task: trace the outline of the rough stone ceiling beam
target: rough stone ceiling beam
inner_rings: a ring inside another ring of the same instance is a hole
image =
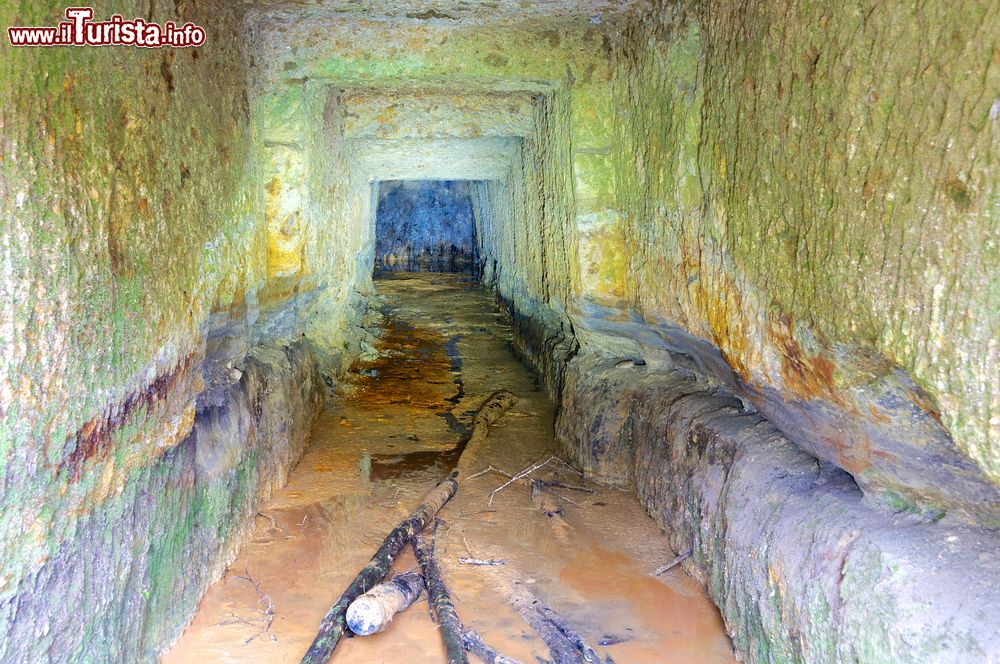
[[[475,23],[452,25],[346,19],[328,16],[312,17],[291,14],[279,19],[270,14],[250,22],[251,41],[256,47],[252,57],[255,70],[254,85],[261,91],[285,81],[327,80],[358,86],[443,84],[462,87],[487,83],[491,88],[504,81],[518,89],[526,85],[550,86],[573,78],[588,83],[592,78],[603,79],[607,76],[607,34],[614,29],[611,19],[597,23],[585,16],[555,17],[543,22],[522,21],[501,30]]]
[[[410,95],[417,91],[430,95],[450,95],[454,96],[496,94],[516,94],[533,95],[550,93],[560,87],[561,81],[517,77],[509,78],[484,76],[471,79],[460,79],[444,76],[430,76],[420,79],[418,85],[411,83],[397,83],[387,79],[353,84],[346,84],[334,77],[312,76],[309,80],[316,84],[325,83],[342,88],[345,92],[362,91],[390,96],[397,95]]]
[[[485,24],[527,20],[540,21],[571,17],[601,17],[621,14],[650,8],[649,0],[499,0],[492,2],[453,0],[245,0],[241,2],[251,14],[293,21],[296,17],[334,17],[340,20],[375,20],[421,24]]]
[[[452,180],[503,180],[507,178],[518,147],[519,139],[507,138],[481,138],[477,139],[397,140],[365,140],[356,142],[357,168],[366,181],[429,179]]]
[[[340,98],[345,118],[344,131],[346,137],[387,139],[422,138],[527,137],[535,130],[534,103],[531,95],[523,93],[480,93],[464,94],[456,92],[451,94],[426,93],[421,90],[375,90],[358,88],[344,91]]]

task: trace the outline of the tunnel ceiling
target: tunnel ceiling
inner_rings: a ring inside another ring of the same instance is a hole
[[[443,90],[439,92],[434,90],[352,88],[345,91],[340,98],[347,112],[344,129],[347,138],[476,138],[486,136],[524,137],[530,135],[534,128],[532,96],[538,92],[515,91]]]
[[[505,179],[512,166],[517,141],[531,137],[537,130],[536,115],[544,113],[552,97],[575,82],[574,66],[585,81],[607,80],[607,55],[601,30],[607,20],[633,4],[601,2],[469,3],[263,3],[250,3],[248,16],[258,49],[253,55],[255,102],[265,141],[303,148],[325,102],[306,100],[336,98],[340,124],[333,129],[356,159],[345,162],[358,181],[429,178],[495,180]],[[506,22],[502,37],[493,26],[498,19]]]
[[[510,91],[461,93],[457,90],[420,92],[404,88],[377,89],[349,88],[339,95],[345,118],[343,127],[344,139],[355,142],[359,168],[363,170],[365,179],[456,179],[477,180],[505,178],[513,162],[517,140],[530,136],[535,129],[532,93]]]
[[[503,138],[476,139],[400,140],[396,141],[382,140],[363,141],[358,150],[359,167],[366,181],[388,180],[501,180],[506,178],[513,162],[517,142]]]
[[[459,23],[478,23],[502,20],[543,20],[556,16],[598,16],[602,14],[630,11],[649,4],[638,0],[515,0],[484,2],[471,2],[463,0],[436,0],[429,2],[384,0],[380,1],[294,0],[251,0],[242,4],[258,12],[293,16],[334,16],[341,19],[402,19],[424,21],[443,21]]]
[[[427,178],[502,179],[512,164],[512,139],[530,139],[538,129],[537,116],[547,114],[553,96],[566,92],[578,100],[578,118],[560,118],[580,130],[572,137],[580,148],[605,147],[606,136],[588,146],[586,133],[592,132],[608,93],[596,89],[609,80],[609,49],[606,30],[641,3],[602,2],[434,3],[264,2],[246,4],[256,52],[251,55],[257,115],[266,141],[302,146],[322,104],[307,108],[306,97],[336,94],[343,124],[334,130],[353,143],[366,179]],[[396,146],[386,141],[409,140]]]
[[[250,42],[257,50],[253,57],[258,89],[268,90],[271,86],[304,81],[326,80],[375,90],[389,86],[416,88],[414,92],[427,93],[445,87],[456,93],[521,91],[536,92],[551,89],[554,83],[593,76],[598,66],[590,66],[596,55],[605,60],[609,54],[603,31],[641,3],[579,2],[462,3],[264,3],[250,3],[246,20],[253,36]],[[502,28],[495,23],[503,19]]]

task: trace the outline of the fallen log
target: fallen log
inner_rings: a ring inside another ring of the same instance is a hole
[[[593,648],[588,645],[582,636],[572,628],[564,618],[545,605],[540,605],[539,610],[542,614],[576,649],[583,657],[586,662],[593,663],[605,662],[608,664],[613,664],[613,660],[608,655],[603,661]]]
[[[422,502],[412,514],[391,531],[367,565],[362,569],[321,621],[317,635],[302,659],[300,664],[325,664],[343,636],[346,624],[345,614],[352,601],[380,583],[388,572],[395,558],[406,544],[411,541],[416,533],[420,532],[457,491],[457,473],[453,472],[437,484],[435,488],[425,496]]]
[[[465,649],[475,655],[480,659],[487,664],[522,664],[520,661],[506,656],[499,653],[494,649],[484,643],[480,635],[474,630],[470,628],[465,628],[462,634],[463,642]]]
[[[473,418],[473,432],[470,443],[474,440],[485,439],[490,429],[519,399],[515,394],[505,390],[500,390],[492,394],[481,404]]]
[[[609,655],[602,659],[577,631],[572,628],[564,618],[542,602],[521,584],[512,588],[510,599],[511,603],[524,619],[538,634],[549,648],[552,661],[556,664],[614,664]]]
[[[415,602],[423,591],[424,583],[422,575],[417,572],[408,572],[394,577],[390,580],[377,586],[354,600],[349,606],[346,612],[346,622],[351,632],[362,637],[382,631],[390,624],[396,614],[405,610]]]
[[[414,552],[422,570],[430,602],[437,616],[438,628],[445,646],[448,664],[468,664],[468,659],[465,653],[462,625],[451,599],[435,556],[435,542],[436,524],[430,535],[426,533],[417,533],[413,540]]]

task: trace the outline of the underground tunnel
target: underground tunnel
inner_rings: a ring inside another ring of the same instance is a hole
[[[0,2],[0,275],[0,662],[332,662],[905,663],[1000,662],[1000,11],[997,0],[828,3],[766,0],[110,0],[83,14],[51,2]]]

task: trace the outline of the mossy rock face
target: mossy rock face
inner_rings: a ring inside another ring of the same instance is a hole
[[[991,169],[1000,151],[997,50],[1000,15],[981,0],[892,8],[872,5],[823,7],[807,1],[736,6],[712,0],[677,4],[653,16],[634,17],[613,41],[615,105],[628,110],[615,117],[613,158],[618,216],[598,237],[618,237],[603,255],[588,246],[594,301],[633,311],[650,324],[676,327],[716,347],[750,401],[798,445],[851,473],[868,497],[894,496],[913,512],[994,527],[1000,518],[1000,444],[998,435],[1000,271],[1000,190]]]
[[[214,404],[201,404],[189,435],[150,464],[132,474],[121,491],[76,520],[46,557],[5,587],[0,610],[0,660],[18,662],[58,660],[80,662],[156,661],[163,650],[178,637],[210,583],[219,576],[253,528],[255,514],[274,488],[279,487],[302,452],[323,392],[314,356],[301,344],[293,346],[256,347],[245,360],[245,371],[237,382],[214,386]]]

